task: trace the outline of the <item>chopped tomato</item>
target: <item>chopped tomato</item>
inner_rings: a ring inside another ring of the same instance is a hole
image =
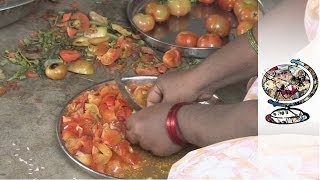
[[[70,13],[65,13],[63,14],[61,22],[66,22],[70,20],[72,15],[71,11]]]
[[[110,129],[116,130],[122,133],[125,133],[126,131],[126,126],[124,122],[122,121],[114,121],[110,123]]]
[[[107,53],[103,55],[100,59],[100,60],[103,65],[110,65],[115,62],[119,57],[120,59],[121,51],[119,48],[111,48],[109,49],[108,49]]]
[[[118,91],[117,88],[112,87],[114,86],[107,85],[109,86],[105,86],[100,90],[100,94],[102,98],[103,97],[107,95],[107,94],[118,95]]]
[[[133,110],[133,109],[129,107],[124,106],[120,108],[119,108],[117,112],[116,111],[116,116],[118,120],[123,121],[124,121],[132,114]]]
[[[81,57],[81,53],[79,51],[75,50],[60,50],[60,53],[59,54],[62,59],[66,62],[69,63],[78,59]]]
[[[104,95],[101,101],[101,103],[103,103],[107,105],[109,107],[115,106],[116,97],[115,96],[111,94],[106,94],[108,95]]]
[[[120,143],[122,139],[122,137],[120,133],[119,131],[118,133],[118,131],[107,128],[103,129],[101,137],[104,143],[111,146],[114,146]]]
[[[152,62],[155,58],[154,59],[154,55],[148,54],[143,54],[140,59],[141,62],[146,63],[147,63],[147,64]]]
[[[162,58],[163,62],[168,68],[172,68],[177,67],[182,63],[181,56],[181,54],[179,50],[175,48],[173,48],[171,49],[166,52],[165,53]]]
[[[76,36],[77,32],[77,30],[73,28],[69,27],[67,27],[67,33],[69,38],[74,38]]]
[[[102,56],[107,53],[107,52],[109,48],[109,47],[106,43],[102,42],[104,43],[101,43],[97,45],[97,50],[93,53],[97,56]]]
[[[78,136],[76,137],[80,137],[82,136],[83,128],[78,125],[80,124],[76,123],[70,122],[72,123],[68,123],[65,127],[64,125],[63,131],[67,130],[68,131],[72,132],[74,134]]]
[[[139,158],[138,154],[134,153],[133,150],[128,141],[124,140],[121,142],[116,146],[113,149],[124,161],[132,165],[135,165],[137,167],[141,161],[140,156]]]
[[[77,27],[79,32],[85,32],[89,30],[90,26],[90,22],[88,16],[81,12],[77,12],[73,14],[71,18],[71,19],[76,20],[78,20],[80,23],[79,27]]]
[[[83,136],[81,137],[81,141],[82,147],[80,149],[81,151],[87,154],[91,154],[93,146],[92,138],[91,138],[88,136]]]
[[[105,109],[107,110],[104,110],[100,112],[102,116],[102,122],[105,123],[111,123],[111,122],[116,120],[117,118],[113,110]]]
[[[71,138],[65,140],[65,145],[68,150],[71,154],[73,154],[77,153],[77,151],[81,148],[82,144],[80,140],[80,139],[72,137],[69,137]]]
[[[113,176],[120,177],[124,175],[125,170],[129,169],[129,166],[117,155],[115,153],[107,164],[105,170],[106,173],[111,175]]]

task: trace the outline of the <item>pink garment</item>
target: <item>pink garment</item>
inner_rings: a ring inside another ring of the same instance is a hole
[[[189,153],[179,161],[172,166],[168,179],[181,179],[185,180],[190,179],[240,179],[253,180],[288,179],[292,180],[305,179],[319,179],[319,165],[318,161],[319,155],[319,140],[318,136],[297,135],[270,135],[268,136],[258,136],[235,139],[215,144],[193,151]]]

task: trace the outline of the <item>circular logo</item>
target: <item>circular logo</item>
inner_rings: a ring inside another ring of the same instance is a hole
[[[277,101],[292,101],[300,98],[306,94],[310,88],[310,78],[306,72],[301,68],[297,66],[288,64],[279,65],[272,68],[266,72],[263,78],[262,82],[262,86],[265,93],[271,98]]]

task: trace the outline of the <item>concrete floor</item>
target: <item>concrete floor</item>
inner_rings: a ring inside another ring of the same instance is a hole
[[[93,178],[71,161],[67,157],[59,147],[55,131],[56,123],[59,119],[60,112],[68,100],[79,93],[83,90],[95,84],[113,78],[106,68],[98,68],[96,75],[86,76],[95,82],[84,80],[82,75],[69,74],[66,79],[59,81],[54,81],[44,78],[31,79],[19,82],[20,90],[11,91],[0,98],[0,125],[1,129],[0,134],[0,178],[25,178],[30,179],[37,178]],[[0,51],[7,49],[14,49],[18,40],[26,36],[32,31],[45,27],[45,21],[36,21],[29,17],[26,17],[20,21],[7,27],[0,29]],[[123,24],[127,24],[125,10],[127,1],[116,1],[108,0],[95,2],[98,0],[78,0],[81,10],[96,10],[109,18],[113,21]],[[224,100],[228,102],[235,102],[239,101],[243,98],[245,90],[245,82],[228,87],[219,93]],[[37,9],[36,16],[43,14],[48,9],[64,10],[71,1],[65,0],[62,3],[54,5],[47,2],[42,2]],[[8,74],[12,74],[17,67],[11,65],[7,65],[2,69]]]

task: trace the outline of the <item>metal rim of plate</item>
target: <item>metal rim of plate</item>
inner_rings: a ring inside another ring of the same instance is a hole
[[[96,88],[105,84],[107,84],[113,82],[112,78],[111,80],[107,80],[89,87],[79,93],[70,99],[63,108],[60,113],[56,125],[56,133],[59,145],[63,151],[73,162],[79,166],[84,170],[90,175],[97,178],[105,178],[110,179],[115,177],[104,174],[96,171],[90,168],[82,163],[70,154],[65,145],[62,139],[61,133],[62,129],[61,130],[62,117],[64,113],[66,108],[72,101],[73,100],[80,95],[85,92]],[[133,76],[131,77],[123,77],[122,80],[125,84],[127,82],[134,83],[153,82],[157,81],[157,76]]]
[[[7,0],[2,4],[0,6],[0,20],[1,18],[0,24],[0,28],[4,27],[17,21],[29,14],[33,9],[37,7],[36,5],[41,1],[39,0]]]
[[[215,47],[213,48],[188,47],[179,46],[177,45],[162,41],[153,37],[142,31],[134,24],[133,20],[132,20],[134,15],[139,12],[144,4],[150,0],[129,0],[126,11],[128,19],[130,23],[134,30],[135,31],[141,34],[144,40],[151,46],[163,52],[164,52],[174,47],[180,50],[182,53],[184,57],[202,58],[206,58],[207,57],[212,53],[220,48]],[[264,7],[261,0],[258,0],[259,4],[259,7],[264,15],[264,12],[265,14]],[[232,38],[229,39],[232,40]]]

